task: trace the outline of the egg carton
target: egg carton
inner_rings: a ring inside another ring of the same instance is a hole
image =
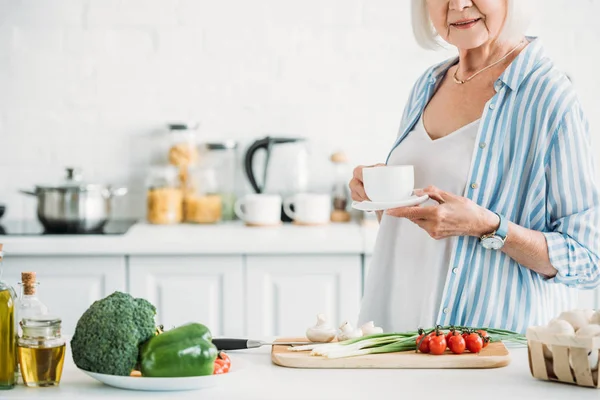
[[[535,378],[548,381],[553,381],[600,389],[598,378],[598,361],[600,354],[600,337],[584,337],[536,331],[535,327],[527,330],[526,336],[528,341],[529,364],[531,373]]]

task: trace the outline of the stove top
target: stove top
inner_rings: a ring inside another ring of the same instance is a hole
[[[36,220],[10,220],[4,221],[0,220],[0,235],[27,236],[38,236],[45,235],[49,236],[72,235],[123,235],[138,221],[136,220],[111,220],[101,229],[97,231],[86,233],[58,233],[46,232],[41,224]]]

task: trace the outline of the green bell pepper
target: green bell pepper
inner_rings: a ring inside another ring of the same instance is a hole
[[[218,350],[212,342],[212,336],[210,330],[204,325],[197,323],[189,323],[153,337],[142,345],[140,353],[140,366],[143,377],[185,377],[209,375],[213,374],[215,360],[218,354]]]

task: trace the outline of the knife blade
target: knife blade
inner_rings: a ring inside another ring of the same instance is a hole
[[[216,346],[218,350],[237,350],[257,348],[264,346],[276,346],[274,345],[293,346],[311,344],[315,344],[309,341],[303,342],[268,342],[257,340],[247,339],[225,338],[213,338],[212,343]]]

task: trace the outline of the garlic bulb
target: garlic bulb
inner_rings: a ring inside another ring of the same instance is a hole
[[[582,310],[575,310],[571,311],[566,311],[561,313],[557,319],[566,321],[571,324],[575,331],[589,324],[588,320]]]
[[[361,326],[361,328],[363,336],[367,336],[384,333],[383,332],[383,328],[375,326],[373,321],[370,321]]]
[[[307,329],[306,334],[307,338],[312,342],[319,342],[324,343],[332,341],[335,338],[337,330],[330,325],[329,324],[325,315],[321,313],[317,315],[317,321],[316,325]]]
[[[337,336],[338,341],[344,341],[346,340],[358,338],[362,336],[362,330],[359,328],[354,329],[351,324],[347,321],[346,321],[339,327],[340,331]]]

